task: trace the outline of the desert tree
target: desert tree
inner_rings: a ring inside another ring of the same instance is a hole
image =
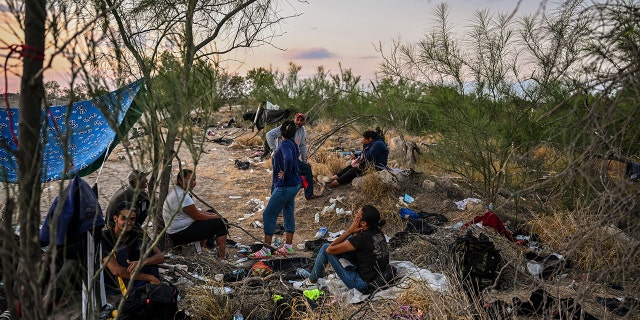
[[[177,152],[175,142],[182,126],[188,125],[186,118],[195,105],[195,100],[201,101],[198,105],[211,112],[221,105],[211,100],[203,104],[201,97],[213,97],[202,87],[195,86],[193,68],[197,61],[210,61],[212,66],[219,67],[220,58],[233,50],[271,44],[272,40],[281,34],[279,27],[280,22],[290,16],[283,16],[281,5],[287,2],[257,0],[218,2],[192,0],[160,2],[156,1],[120,2],[105,0],[101,8],[108,12],[105,24],[114,28],[109,34],[112,51],[121,54],[113,56],[113,63],[126,64],[127,57],[136,62],[126,70],[145,77],[147,86],[146,103],[149,131],[152,136],[150,158],[154,173],[150,180],[150,188],[159,191],[156,213],[160,210],[169,187],[172,162]],[[155,80],[158,74],[161,54],[174,54],[179,64],[172,64],[178,73],[171,91],[160,92],[155,89]],[[217,80],[211,79],[208,90],[215,91]],[[155,223],[158,227],[164,225],[158,213]],[[153,98],[163,96],[163,106]],[[165,131],[160,127],[160,123],[168,124]],[[166,96],[171,96],[171,103],[167,102]]]

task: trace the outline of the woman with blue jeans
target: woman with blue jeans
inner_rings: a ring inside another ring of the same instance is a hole
[[[309,277],[302,282],[298,289],[313,289],[318,279],[324,275],[324,270],[329,263],[338,276],[349,289],[357,289],[361,291],[367,291],[370,282],[383,273],[389,264],[389,249],[384,234],[380,229],[387,221],[381,220],[379,211],[373,206],[365,205],[357,212],[351,225],[344,233],[330,244],[323,245],[319,251],[313,268]]]
[[[273,169],[272,184],[273,188],[271,196],[263,214],[264,245],[262,249],[250,255],[251,258],[259,259],[263,259],[271,256],[271,250],[266,246],[270,246],[276,226],[276,221],[281,211],[284,219],[285,240],[285,244],[280,248],[276,250],[275,254],[282,255],[288,255],[293,253],[293,235],[295,231],[294,208],[294,200],[301,186],[301,181],[298,164],[299,152],[298,147],[293,139],[297,128],[294,121],[286,121],[281,125],[280,130],[282,136],[282,140],[279,144],[272,158]]]

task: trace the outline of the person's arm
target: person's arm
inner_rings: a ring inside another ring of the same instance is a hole
[[[186,206],[182,208],[182,210],[193,219],[196,220],[203,220],[216,219],[221,218],[218,214],[211,212],[207,212],[199,210],[197,208],[194,204]]]
[[[114,275],[124,279],[131,279],[132,273],[127,270],[129,269],[118,264],[114,255],[111,255],[104,258],[103,260],[106,264],[106,268]],[[160,280],[154,276],[150,274],[140,272],[132,279],[137,280],[141,280],[155,284],[159,284]]]
[[[273,129],[269,131],[268,131],[265,137],[267,143],[271,150],[276,150],[278,143],[278,139],[280,139],[281,135],[280,129],[281,128],[277,127]]]
[[[347,252],[354,251],[355,247],[353,245],[348,239],[348,237],[363,230],[359,226],[360,218],[356,217],[353,221],[349,228],[341,235],[330,244],[326,251],[329,254],[335,255],[340,254]]]
[[[154,254],[151,256],[142,260],[142,267],[148,265],[156,265],[160,264],[164,262],[164,255],[155,245],[152,250]],[[132,261],[126,260],[129,264],[127,270],[129,273],[133,273],[133,272],[139,263],[139,261]]]

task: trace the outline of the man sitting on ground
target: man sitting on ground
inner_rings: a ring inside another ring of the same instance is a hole
[[[137,215],[134,204],[126,201],[120,203],[116,208],[112,217],[113,222],[103,232],[101,241],[103,253],[103,261],[106,265],[105,282],[107,293],[111,295],[123,293],[122,286],[127,287],[130,280],[135,280],[133,287],[138,287],[147,283],[160,284],[158,265],[164,262],[164,254],[154,245],[147,256],[143,256],[146,248],[152,244],[149,238],[144,239],[139,228],[135,228]],[[140,264],[141,268],[134,278],[134,273]]]

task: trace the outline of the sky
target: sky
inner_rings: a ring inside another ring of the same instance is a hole
[[[228,71],[244,76],[248,70],[258,67],[271,67],[275,70],[287,72],[289,61],[301,66],[300,77],[315,75],[318,66],[322,66],[332,74],[339,73],[339,64],[345,69],[351,69],[353,74],[361,76],[365,83],[375,78],[375,74],[382,61],[381,54],[375,50],[380,43],[386,52],[390,49],[394,39],[414,43],[421,39],[432,28],[434,21],[434,11],[437,5],[443,2],[449,5],[450,20],[458,30],[462,30],[469,25],[475,11],[485,9],[495,12],[503,12],[510,13],[517,9],[516,15],[531,14],[539,12],[542,0],[364,0],[310,0],[303,2],[289,0],[289,6],[282,6],[286,13],[301,15],[286,20],[280,25],[282,36],[275,38],[272,46],[238,50],[226,55]],[[61,71],[52,70],[45,72],[45,81],[58,80],[61,86],[66,87]],[[17,77],[10,75],[8,92],[17,92],[19,82]],[[4,93],[4,79],[0,90]]]

